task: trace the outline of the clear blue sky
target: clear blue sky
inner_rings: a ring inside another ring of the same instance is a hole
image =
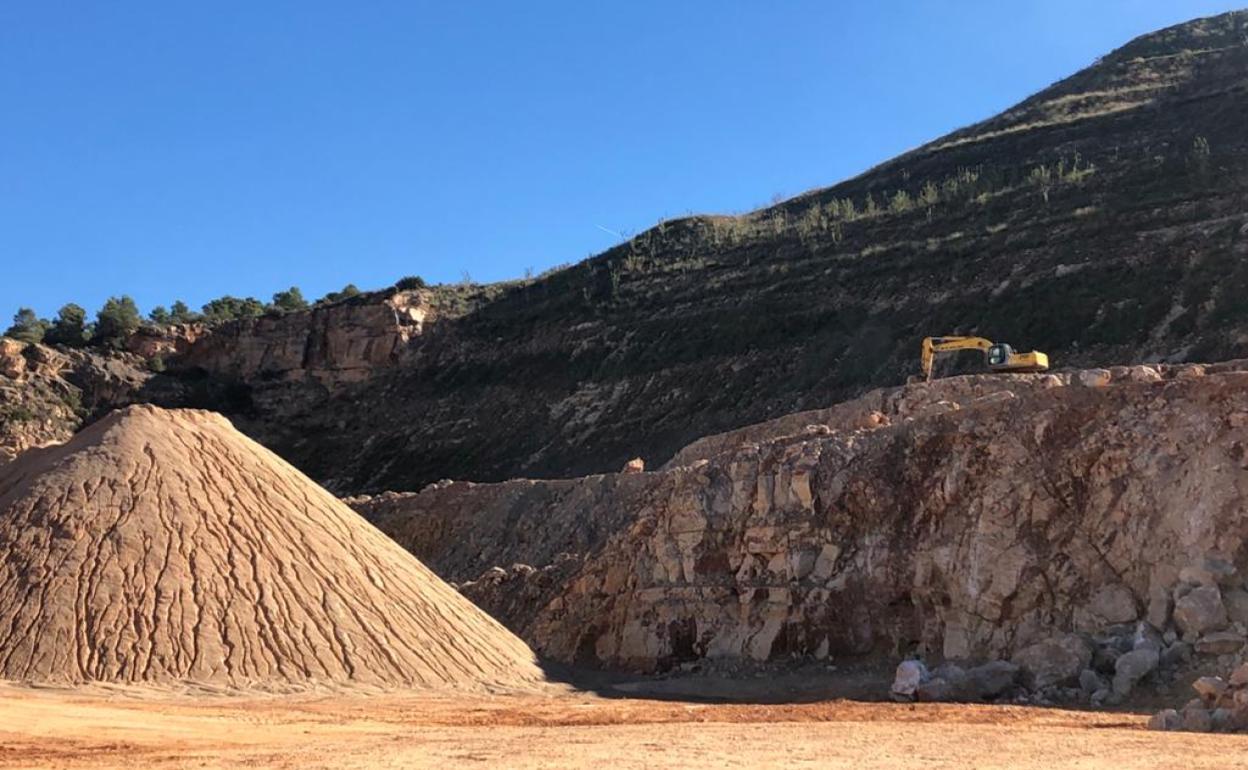
[[[949,130],[992,115],[1143,32],[1235,8],[1235,3],[1194,0],[1001,0],[816,2],[585,2],[322,2],[318,0],[177,2],[6,0],[0,3],[0,322],[24,304],[48,316],[68,300],[95,310],[109,294],[130,293],[145,310],[181,297],[194,306],[225,293],[265,298],[293,282],[312,298],[350,282],[375,289],[413,272],[433,281],[499,280],[582,259],[617,240],[601,229],[635,233],[667,215],[748,210],[772,198],[834,183]]]

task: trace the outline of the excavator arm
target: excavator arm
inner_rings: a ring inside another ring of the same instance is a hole
[[[947,336],[949,337],[928,337],[923,340],[921,360],[923,377],[927,382],[931,380],[933,366],[936,354],[961,350],[974,349],[986,351],[994,345],[991,341],[981,337]]]
[[[1040,352],[1016,353],[1008,344],[996,343],[982,337],[966,336],[945,336],[943,337],[928,337],[923,340],[921,358],[922,373],[925,380],[930,382],[935,356],[940,353],[972,349],[983,351],[988,368],[995,371],[1031,372],[1046,371],[1049,367],[1047,354]]]

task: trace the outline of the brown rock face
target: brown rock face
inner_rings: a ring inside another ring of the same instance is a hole
[[[635,507],[653,490],[652,476],[637,474],[604,474],[579,479],[542,481],[518,480],[496,484],[476,484],[468,482],[439,482],[414,495],[389,493],[373,497],[348,498],[344,501],[422,560],[435,559],[437,571],[444,579],[458,583],[473,581],[495,566],[507,568],[516,563],[539,566],[564,565],[572,555],[572,566],[579,566],[582,556],[600,549],[607,539],[633,519]]]
[[[191,683],[275,689],[318,685],[427,686],[514,685],[538,680],[541,675],[527,646],[428,571],[418,561],[286,463],[235,431],[224,418],[207,412],[162,410],[144,405],[113,413],[61,446],[28,452],[0,470],[0,641],[0,678],[41,682]]]
[[[1091,385],[1071,374],[956,378],[866,397],[840,408],[845,415],[876,411],[890,418],[869,429],[859,421],[789,434],[784,420],[738,433],[738,439],[716,441],[719,452],[659,473],[599,476],[573,481],[439,486],[422,493],[355,501],[357,508],[451,579],[474,578],[491,565],[528,564],[545,580],[531,607],[490,606],[517,577],[475,582],[464,589],[542,651],[559,659],[650,669],[702,656],[767,659],[790,655],[896,654],[911,651],[957,659],[1003,658],[1064,632],[1091,630],[1149,607],[1163,629],[1171,624],[1169,603],[1153,603],[1150,597],[1185,596],[1194,587],[1179,581],[1180,570],[1213,558],[1231,565],[1224,582],[1242,585],[1247,572],[1248,373],[1240,362],[1207,367],[1196,377],[1185,366],[1114,369]],[[572,553],[566,579],[551,580],[554,551]]]
[[[232,322],[201,335],[189,345],[178,361],[181,367],[200,368],[220,377],[254,383],[310,379],[327,386],[357,382],[396,364],[410,339],[420,334],[430,311],[421,292],[398,292],[384,298],[371,295],[301,312]]]
[[[0,337],[0,376],[13,380],[17,380],[23,376],[28,366],[27,360],[23,354],[27,344],[5,337]]]
[[[170,357],[186,353],[196,341],[209,332],[205,324],[193,323],[191,324],[176,324],[166,327],[141,326],[130,338],[127,343],[128,350],[146,360],[158,357]]]
[[[84,421],[96,411],[128,404],[144,398],[144,390],[152,376],[139,358],[123,353],[110,354],[83,350],[57,349],[42,345],[21,343],[7,338],[0,338],[0,466],[27,449],[68,440]]]

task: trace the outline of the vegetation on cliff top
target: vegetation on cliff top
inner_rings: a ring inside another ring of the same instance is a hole
[[[87,311],[77,304],[69,303],[61,307],[55,320],[41,319],[32,308],[21,307],[14,315],[12,324],[2,335],[25,342],[40,342],[71,347],[93,347],[122,349],[131,335],[142,326],[161,328],[179,324],[199,323],[211,326],[237,320],[280,315],[338,302],[360,295],[361,291],[353,284],[347,284],[343,289],[329,293],[314,304],[308,303],[298,285],[275,293],[268,304],[253,297],[222,296],[205,303],[199,312],[192,311],[184,301],[176,300],[169,307],[155,306],[144,319],[135,301],[128,295],[109,298],[99,310],[93,322],[87,322]],[[406,290],[425,287],[423,280],[414,275],[401,280],[395,289]]]

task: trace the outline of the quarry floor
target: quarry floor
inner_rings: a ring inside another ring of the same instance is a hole
[[[841,700],[785,705],[720,704],[607,698],[579,693],[486,695],[353,695],[265,697],[163,695],[0,688],[0,768],[227,767],[325,768],[494,767],[525,768],[606,765],[616,768],[667,767],[1002,768],[1248,768],[1248,736],[1160,733],[1144,729],[1146,715],[1002,706],[870,703]]]

